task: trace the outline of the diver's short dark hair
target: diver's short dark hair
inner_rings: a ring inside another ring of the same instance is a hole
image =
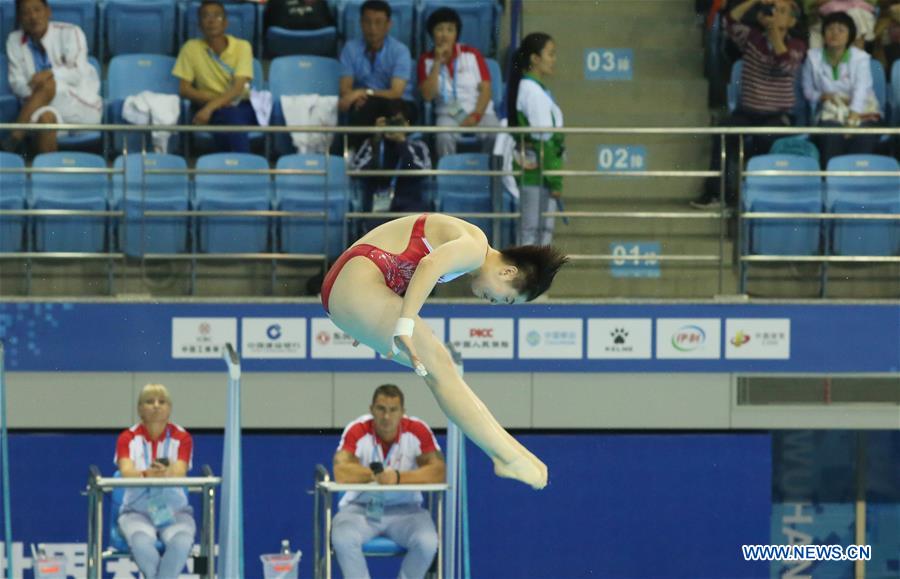
[[[516,267],[520,272],[512,282],[514,287],[521,293],[526,295],[526,301],[531,301],[548,290],[560,268],[570,259],[552,246],[526,245],[510,247],[501,250],[504,261]]]
[[[398,386],[391,384],[384,384],[377,387],[373,394],[372,403],[374,404],[378,396],[383,396],[389,398],[399,398],[401,403],[401,407],[405,407],[404,395]]]

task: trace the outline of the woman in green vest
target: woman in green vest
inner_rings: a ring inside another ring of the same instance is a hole
[[[555,221],[553,217],[540,217],[543,212],[558,210],[562,189],[562,177],[543,176],[542,171],[561,169],[565,152],[564,135],[555,132],[528,133],[525,138],[525,151],[523,156],[518,142],[520,135],[514,135],[517,142],[514,166],[525,171],[520,190],[520,207],[521,215],[519,243],[523,245],[547,245],[551,244]],[[516,52],[508,85],[507,110],[509,126],[563,127],[563,114],[545,84],[548,78],[553,75],[556,61],[556,47],[552,38],[544,33],[536,32],[526,36]]]

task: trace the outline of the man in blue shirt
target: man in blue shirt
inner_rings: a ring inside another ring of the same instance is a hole
[[[359,126],[371,126],[386,101],[402,99],[412,70],[412,63],[409,48],[389,35],[391,24],[391,7],[385,0],[368,0],[360,6],[360,20],[363,38],[349,41],[343,48],[340,58],[342,70],[339,107],[341,111],[349,111],[349,124]],[[407,119],[415,122],[415,106],[407,102]]]

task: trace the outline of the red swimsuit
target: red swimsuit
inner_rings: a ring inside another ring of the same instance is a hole
[[[405,250],[399,254],[391,253],[369,244],[361,244],[352,246],[342,253],[326,274],[321,290],[321,301],[327,313],[329,309],[329,298],[334,283],[344,265],[351,259],[358,256],[364,256],[371,260],[382,272],[386,285],[397,294],[401,296],[405,294],[406,290],[420,260],[431,252],[431,248],[425,238],[425,222],[428,214],[422,214],[416,221],[412,230],[409,242]]]

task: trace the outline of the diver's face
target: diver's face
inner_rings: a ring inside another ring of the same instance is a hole
[[[522,303],[526,301],[526,296],[518,291],[512,284],[518,271],[514,267],[496,272],[483,274],[472,280],[471,287],[472,291],[475,296],[490,302],[492,304],[504,304],[508,305],[518,303]],[[508,273],[511,268],[512,274]]]

